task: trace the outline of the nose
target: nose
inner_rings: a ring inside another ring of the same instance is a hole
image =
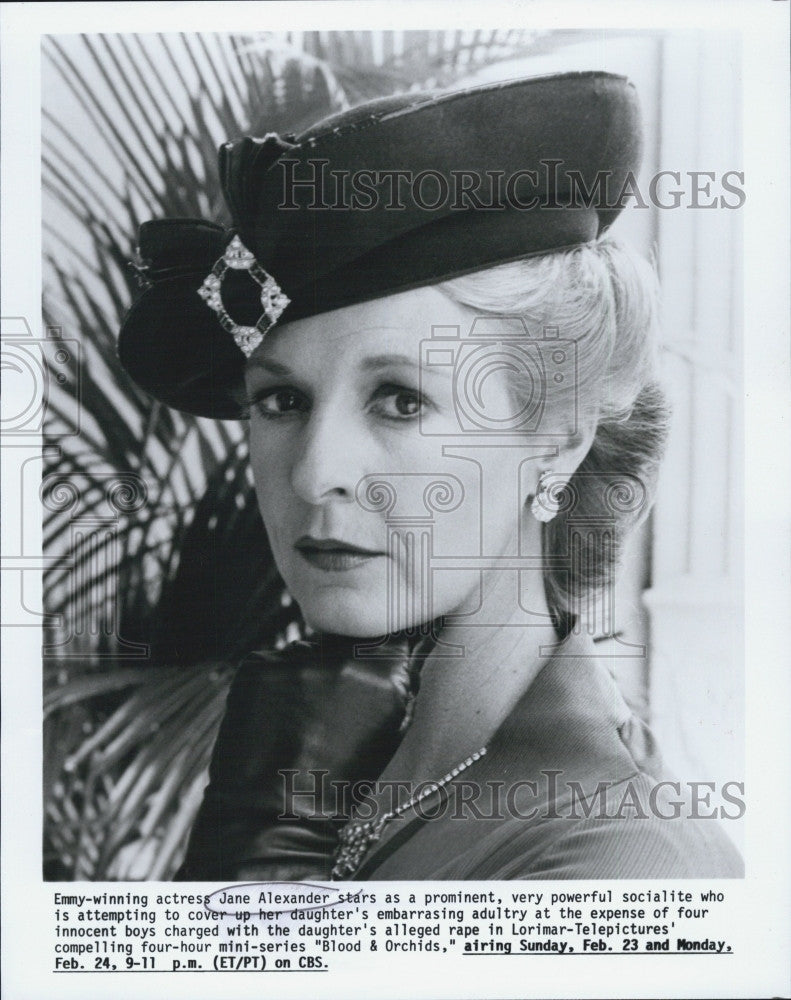
[[[359,433],[338,415],[330,412],[319,413],[314,411],[305,425],[291,469],[291,485],[295,493],[308,504],[317,505],[332,499],[349,501],[354,500],[356,485],[365,473],[358,468],[359,444]]]

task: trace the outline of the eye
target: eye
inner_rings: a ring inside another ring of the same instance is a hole
[[[373,396],[371,409],[374,413],[387,419],[405,421],[416,419],[424,412],[427,403],[419,392],[401,385],[391,384],[384,384],[377,389]]]
[[[306,396],[298,390],[290,388],[274,388],[257,392],[250,401],[250,406],[259,414],[266,418],[275,418],[287,416],[291,414],[307,412],[310,408],[310,403]]]

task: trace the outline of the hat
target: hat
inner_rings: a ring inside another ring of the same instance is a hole
[[[322,120],[301,135],[250,137],[220,147],[220,179],[234,224],[230,231],[205,219],[161,219],[142,224],[139,237],[139,269],[145,288],[124,319],[118,344],[121,362],[139,386],[171,407],[198,415],[235,419],[245,417],[241,391],[245,357],[272,326],[450,278],[523,257],[565,249],[597,238],[612,222],[622,207],[620,192],[639,164],[641,141],[638,104],[633,86],[625,78],[596,71],[529,78],[448,93],[412,93],[376,100]]]

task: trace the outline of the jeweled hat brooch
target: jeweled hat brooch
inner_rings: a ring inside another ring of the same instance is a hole
[[[236,234],[220,258],[216,262],[198,290],[198,294],[217,315],[221,326],[231,335],[245,357],[249,357],[261,342],[268,331],[277,321],[290,302],[273,277],[264,270]],[[260,299],[263,312],[253,326],[236,323],[226,310],[222,297],[222,284],[228,269],[246,271],[261,287]]]

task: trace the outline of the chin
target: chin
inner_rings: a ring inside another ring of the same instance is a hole
[[[397,599],[393,600],[389,591],[387,575],[380,570],[373,572],[367,569],[359,576],[355,573],[342,581],[329,582],[304,573],[282,573],[289,591],[299,606],[306,624],[315,631],[364,639],[396,634],[419,626],[440,616],[460,610],[463,596],[458,590],[463,576],[455,571],[441,581],[433,601],[429,602],[423,592],[405,585],[401,588]],[[431,615],[420,615],[430,603],[433,611]],[[478,584],[479,573],[472,574],[473,583]]]
[[[387,576],[383,567],[367,567],[344,574],[322,574],[314,570],[306,572],[299,566],[300,572],[282,573],[289,591],[299,606],[306,624],[318,632],[361,638],[374,638],[406,628],[406,623],[393,622],[389,610]]]
[[[306,623],[317,632],[361,638],[374,638],[396,631],[387,620],[387,615],[378,610],[366,608],[363,602],[349,603],[343,601],[311,603],[310,607],[300,606]]]
[[[480,573],[472,574],[469,583],[465,576],[463,582],[468,585],[460,592],[461,574],[454,572],[446,579],[441,580],[431,603],[432,614],[425,616],[413,613],[427,608],[426,596],[404,588],[397,603],[397,611],[392,608],[386,585],[376,579],[366,581],[365,585],[321,587],[289,587],[289,591],[299,605],[306,624],[317,632],[362,638],[372,638],[400,633],[447,615],[476,611],[480,601]]]
[[[375,589],[368,591],[340,589],[309,594],[306,600],[300,600],[301,595],[292,593],[299,606],[305,621],[311,628],[319,632],[362,638],[372,638],[394,634],[423,623],[416,616],[404,615],[396,619],[388,610],[388,602],[383,594],[376,594]]]

